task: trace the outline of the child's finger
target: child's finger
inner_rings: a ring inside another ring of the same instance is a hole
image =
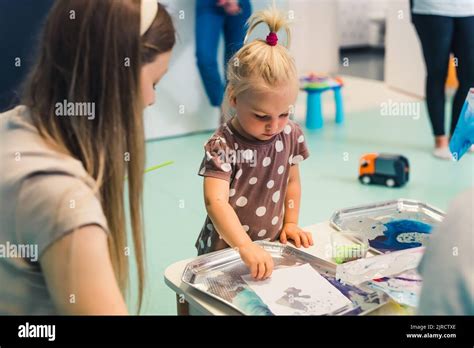
[[[266,264],[266,271],[264,277],[264,279],[268,278],[272,274],[273,268],[273,261],[271,258]]]
[[[301,247],[301,241],[299,233],[298,235],[297,233],[293,239],[296,247],[299,248]]]
[[[312,234],[311,232],[305,232],[306,236],[307,234],[308,240],[311,246],[314,245]]]
[[[309,247],[309,244],[307,235],[303,232],[302,232],[300,233],[299,234],[299,235],[301,239],[301,241],[304,247],[307,248]]]
[[[258,265],[257,263],[253,263],[250,268],[250,270],[252,278],[256,279],[257,278],[258,270]]]
[[[266,269],[265,265],[266,264],[262,262],[258,264],[258,273],[257,278],[258,280],[262,279],[265,274]]]
[[[284,232],[282,232],[280,236],[280,242],[284,244],[288,243],[287,242],[286,233]]]

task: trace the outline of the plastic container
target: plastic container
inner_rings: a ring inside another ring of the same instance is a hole
[[[333,232],[331,235],[332,259],[338,264],[341,264],[346,262],[351,261],[365,257],[368,251],[369,247],[368,239],[357,233],[348,231],[349,232]]]
[[[451,153],[452,153],[455,160],[460,160],[463,155],[469,150],[471,146],[474,142],[474,134],[473,136],[474,128],[474,88],[471,88],[467,96],[464,104],[458,121],[449,145]]]

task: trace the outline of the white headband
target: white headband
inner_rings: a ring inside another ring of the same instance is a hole
[[[149,29],[153,22],[157,14],[158,10],[158,4],[157,0],[141,0],[141,12],[140,31],[140,35],[142,35]]]

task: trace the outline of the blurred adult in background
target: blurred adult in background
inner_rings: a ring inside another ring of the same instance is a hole
[[[474,189],[471,188],[457,196],[451,204],[444,220],[434,231],[418,269],[419,273],[423,276],[423,283],[418,310],[419,315],[474,315]]]
[[[418,314],[433,315],[474,315],[474,189],[472,188],[457,196],[451,204],[444,220],[434,231],[418,269],[419,273],[423,276],[423,283],[418,310]],[[453,154],[460,154],[455,157],[460,161],[463,156],[463,151],[474,143],[474,110],[466,103],[459,122],[455,129],[454,136],[450,143],[450,149]]]
[[[234,53],[242,47],[246,30],[245,25],[251,14],[251,7],[250,0],[196,0],[196,26],[195,33],[197,65],[208,97],[211,105],[217,107],[221,107],[225,88],[225,79],[219,71],[219,67],[217,55],[218,51],[218,46],[222,33],[224,36],[224,62],[223,71],[226,72],[225,66]],[[221,124],[223,120],[223,114],[221,109]]]
[[[426,101],[433,134],[435,139],[435,147],[432,154],[436,157],[448,160],[452,158],[448,148],[449,136],[451,136],[455,128],[465,99],[470,87],[474,86],[474,0],[412,0],[412,20],[420,39],[427,71],[426,84]],[[450,56],[453,52],[457,62],[457,75],[459,86],[455,94],[452,107],[452,114],[449,133],[445,133],[445,84],[447,76]]]

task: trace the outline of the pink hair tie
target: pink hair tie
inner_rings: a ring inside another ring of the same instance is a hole
[[[267,35],[266,40],[267,44],[269,44],[271,46],[275,46],[277,44],[278,40],[277,34],[275,32],[271,32]]]

